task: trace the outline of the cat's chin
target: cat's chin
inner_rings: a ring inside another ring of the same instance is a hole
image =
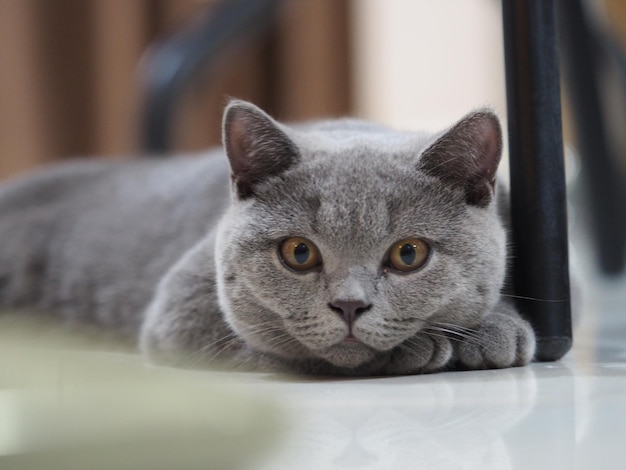
[[[377,351],[359,342],[351,342],[343,341],[340,343],[332,346],[322,351],[316,351],[316,355],[328,362],[334,366],[344,368],[355,368],[374,360],[378,353]]]

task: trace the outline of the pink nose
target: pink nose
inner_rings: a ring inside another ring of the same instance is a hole
[[[372,305],[359,300],[355,301],[337,300],[328,304],[330,309],[341,315],[345,322],[350,326],[351,326],[358,316],[372,308]]]

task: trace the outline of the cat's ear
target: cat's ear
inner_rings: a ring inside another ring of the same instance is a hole
[[[231,166],[231,174],[238,198],[244,199],[253,196],[255,188],[259,183],[272,176],[276,176],[286,170],[299,160],[299,154],[295,145],[284,132],[276,121],[254,105],[243,101],[234,100],[229,103],[224,112],[222,134],[223,144]]]
[[[421,155],[418,166],[424,172],[441,180],[445,183],[462,188],[466,194],[466,200],[468,204],[483,207],[487,206],[493,197],[497,168],[501,157],[502,147],[502,134],[498,118],[494,113],[488,110],[479,110],[467,115],[443,134],[429,147]]]

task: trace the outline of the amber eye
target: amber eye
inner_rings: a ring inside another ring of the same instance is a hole
[[[407,239],[398,242],[393,245],[390,250],[388,260],[389,266],[400,271],[407,272],[415,270],[423,266],[427,260],[430,249],[425,241],[418,239]]]
[[[315,245],[310,241],[300,237],[292,237],[283,241],[280,246],[280,254],[284,262],[288,267],[297,271],[305,271],[313,268],[320,264],[320,256],[319,251]]]

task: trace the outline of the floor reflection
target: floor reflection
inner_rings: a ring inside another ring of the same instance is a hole
[[[532,367],[497,371],[459,372],[416,377],[326,383],[323,388],[318,384],[293,384],[284,398],[296,420],[293,432],[280,453],[263,469],[294,468],[348,468],[371,469],[458,468],[503,469],[513,468],[507,437],[510,431],[534,413],[538,394],[538,380]],[[568,375],[568,368],[552,369],[551,374]]]
[[[90,437],[101,447],[103,430],[107,425],[112,437],[117,437],[117,428],[136,431],[124,444],[133,457],[149,463],[142,468],[175,468],[165,464],[166,458],[189,462],[186,468],[209,468],[208,461],[254,462],[251,466],[229,466],[259,470],[308,469],[544,469],[583,469],[622,468],[626,429],[626,316],[622,310],[626,300],[626,279],[621,290],[594,288],[586,313],[577,323],[574,350],[558,363],[535,363],[523,368],[485,371],[452,372],[410,377],[335,380],[307,379],[264,375],[173,370],[146,370],[140,357],[62,352],[55,356],[43,351],[39,340],[25,341],[0,327],[0,468],[6,468],[2,456],[38,456],[37,439],[60,442],[55,451],[75,441],[75,436]],[[89,468],[134,468],[138,466],[110,465],[108,457],[121,455],[117,449],[98,460],[89,453]],[[131,444],[156,430],[164,441],[148,449]],[[24,389],[44,390],[46,401],[28,401]],[[21,468],[54,468],[48,454],[38,465]],[[262,461],[255,459],[273,442],[275,452]],[[285,411],[289,418],[286,432],[279,419]],[[133,416],[135,427],[127,425]]]

